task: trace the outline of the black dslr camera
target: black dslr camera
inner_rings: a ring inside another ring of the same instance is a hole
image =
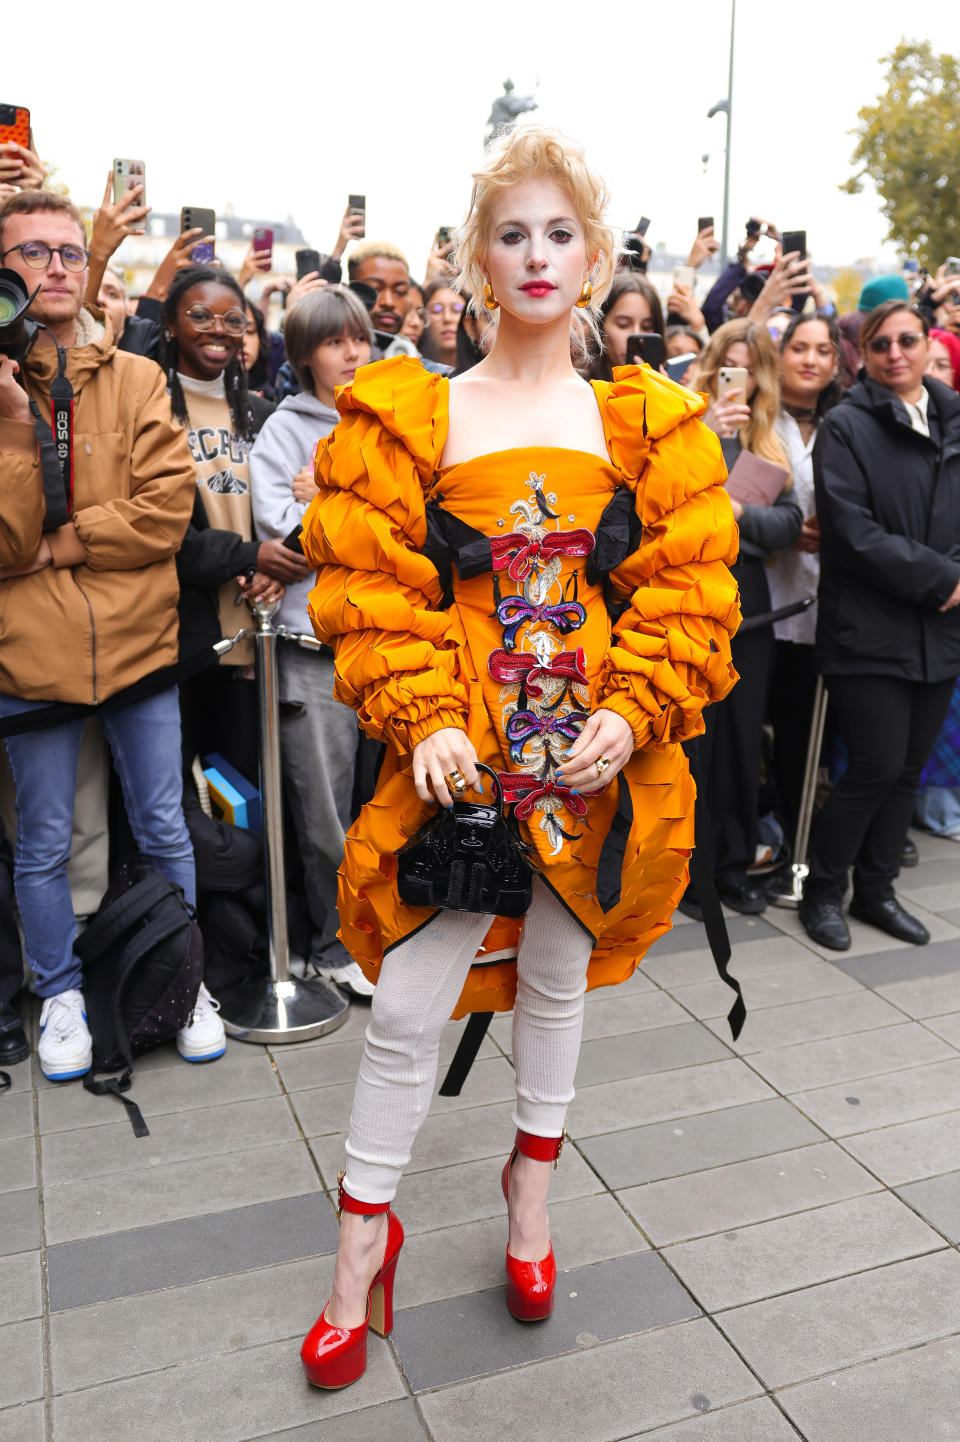
[[[21,276],[9,268],[0,268],[0,354],[19,362],[26,355],[34,341],[38,328],[35,323],[27,319],[26,313],[39,291],[39,286],[30,294]]]

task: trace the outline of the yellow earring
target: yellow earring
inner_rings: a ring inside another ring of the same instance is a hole
[[[586,281],[583,286],[581,295],[576,304],[577,307],[584,308],[590,304],[593,293],[591,282]]]
[[[485,306],[488,310],[493,311],[499,307],[499,303],[495,297],[491,285],[485,282],[484,291],[484,302]]]

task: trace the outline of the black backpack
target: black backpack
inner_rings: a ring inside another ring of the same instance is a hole
[[[126,1105],[136,1136],[150,1135],[137,1104],[121,1094],[129,1090],[135,1057],[174,1037],[188,1021],[203,977],[203,940],[192,909],[185,903],[182,892],[145,859],[137,855],[121,863],[94,917],[75,942],[75,951],[83,966],[83,987],[88,1023],[93,1039],[93,1069],[84,1079],[85,1088],[97,1094],[113,1094]],[[121,1075],[97,1079],[96,1072],[117,1072]]]

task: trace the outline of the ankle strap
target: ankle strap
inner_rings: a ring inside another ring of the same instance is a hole
[[[518,1129],[515,1140],[515,1150],[521,1154],[535,1160],[548,1162],[553,1161],[556,1170],[566,1136],[565,1129],[559,1137],[544,1137],[528,1133]]]
[[[373,1203],[359,1200],[350,1195],[346,1190],[343,1184],[345,1169],[338,1175],[338,1201],[337,1214],[339,1219],[344,1212],[367,1215],[374,1215],[388,1212],[391,1207],[391,1202]]]

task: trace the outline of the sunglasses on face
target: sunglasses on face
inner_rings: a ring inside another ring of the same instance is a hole
[[[13,251],[20,251],[24,261],[31,269],[44,270],[49,267],[53,254],[58,254],[65,270],[79,272],[85,269],[89,258],[89,251],[75,243],[52,248],[43,242],[26,242],[3,252],[2,258]]]
[[[205,332],[213,329],[217,321],[221,322],[226,334],[237,337],[245,333],[247,325],[246,315],[239,310],[231,310],[222,315],[215,314],[209,306],[195,305],[186,311],[186,316],[198,332]]]
[[[897,337],[879,336],[870,339],[867,346],[871,353],[878,355],[887,354],[895,340],[901,350],[907,352],[916,348],[925,338],[923,332],[904,332]]]

